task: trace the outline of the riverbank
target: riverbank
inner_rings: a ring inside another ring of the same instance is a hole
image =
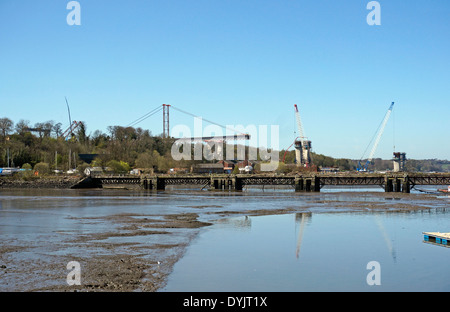
[[[9,176],[2,176],[0,179],[0,189],[20,189],[31,188],[35,189],[44,188],[49,188],[68,189],[83,178],[80,176],[36,176],[25,177]]]

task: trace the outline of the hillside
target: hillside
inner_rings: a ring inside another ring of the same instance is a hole
[[[407,159],[406,164],[406,171],[415,172],[450,172],[450,160],[428,159],[419,160],[415,159]],[[315,165],[319,167],[338,167],[341,171],[354,170],[358,167],[358,160],[335,158],[320,154],[312,153],[312,160]],[[393,170],[393,161],[376,158],[369,167],[370,170],[379,171]],[[294,151],[288,151],[285,160],[286,163],[294,163],[295,153]],[[283,150],[281,153],[281,160],[285,152]],[[364,163],[367,160],[363,160]]]

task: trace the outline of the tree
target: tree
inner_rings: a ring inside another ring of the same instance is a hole
[[[23,135],[26,131],[27,133],[27,128],[31,127],[29,126],[30,122],[27,120],[20,119],[15,126],[15,130],[18,134]]]
[[[48,163],[46,163],[40,162],[35,165],[34,170],[38,172],[40,174],[38,175],[46,174],[50,173],[50,167]]]
[[[32,168],[32,166],[28,163],[26,163],[22,165],[22,169],[26,169],[31,170]]]
[[[86,127],[84,122],[80,122],[80,124],[78,128],[77,134],[78,140],[83,145],[87,143],[88,137],[86,135]]]
[[[95,147],[101,148],[105,148],[107,145],[108,140],[109,142],[109,137],[105,134],[104,134],[99,130],[95,130],[91,137],[91,141]]]
[[[128,173],[130,170],[130,166],[126,162],[114,160],[112,160],[106,163],[107,167],[108,167],[116,173]]]
[[[53,126],[53,130],[57,138],[61,136],[62,134],[62,123],[59,122],[57,123]]]
[[[135,162],[135,166],[138,168],[153,168],[156,162],[150,153],[143,153],[139,154]]]
[[[12,120],[8,118],[4,117],[5,118],[0,118],[0,131],[4,142],[6,142],[7,136],[12,130],[13,128],[13,124],[14,124]]]
[[[44,136],[50,136],[51,133],[53,129],[54,125],[54,121],[52,120],[48,121],[47,120],[44,124],[43,122],[43,128]]]

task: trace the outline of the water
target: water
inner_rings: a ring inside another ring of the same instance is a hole
[[[450,291],[450,270],[446,264],[450,256],[450,248],[424,243],[422,231],[450,232],[450,199],[446,196],[414,194],[386,194],[377,188],[354,188],[348,189],[326,188],[320,193],[294,193],[292,189],[249,189],[243,192],[216,192],[170,188],[164,192],[153,192],[118,190],[0,190],[0,265],[7,267],[0,270],[0,291],[52,289],[47,287],[65,285],[67,262],[76,259],[88,265],[106,255],[136,255],[151,264],[161,260],[162,266],[151,266],[152,272],[160,271],[167,283],[159,291]],[[147,227],[169,216],[195,214],[198,221],[211,222],[212,226],[200,228],[153,228]],[[381,268],[381,285],[369,286],[365,278],[371,271],[366,268],[369,261],[377,261]],[[181,257],[172,268],[167,260]]]
[[[311,213],[233,218],[204,231],[190,247],[184,258],[177,263],[164,291],[281,291],[285,292],[296,291],[450,291],[450,270],[448,263],[450,256],[450,248],[432,245],[423,242],[422,230],[431,230],[448,231],[450,224],[449,212],[441,211],[406,213]],[[371,261],[377,261],[380,265],[380,279],[381,285],[369,286],[366,279],[373,268],[367,269],[367,264]]]

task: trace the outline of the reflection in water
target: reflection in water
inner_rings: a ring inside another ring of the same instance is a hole
[[[245,232],[231,226],[223,227],[214,226],[206,230],[188,250],[184,257],[176,264],[166,286],[162,291],[417,291],[450,291],[448,280],[450,273],[448,266],[442,266],[448,259],[448,248],[438,248],[422,243],[421,231],[425,228],[448,229],[450,225],[450,214],[445,208],[425,211],[377,213],[363,212],[341,213],[313,213],[309,212],[292,214],[252,217],[238,217],[228,224],[236,224],[240,226],[244,222],[250,226]],[[367,284],[366,277],[369,272],[366,267],[370,261],[380,262],[382,272],[381,285],[375,287]]]
[[[295,219],[297,223],[300,219],[300,227],[297,241],[296,256],[298,259],[299,257],[300,249],[303,236],[304,229],[306,225],[307,220],[311,219],[312,213],[308,212],[306,213],[299,213],[295,214]]]
[[[232,227],[236,229],[243,230],[248,230],[251,228],[252,222],[250,217],[246,216],[243,218],[233,218],[222,220],[221,222],[231,226]]]
[[[390,252],[395,263],[396,259],[396,253],[388,234],[382,222],[382,220],[379,213],[375,213],[375,221],[383,237],[387,247]]]

